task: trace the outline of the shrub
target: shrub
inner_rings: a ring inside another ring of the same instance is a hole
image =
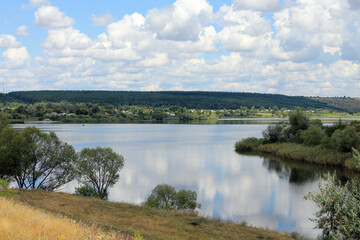
[[[324,134],[322,130],[317,127],[313,125],[310,125],[308,129],[300,133],[300,138],[305,146],[315,146],[320,144],[322,139],[324,136]]]
[[[349,181],[343,186],[339,181],[335,180],[335,175],[329,175],[324,187],[319,183],[319,188],[320,192],[316,193],[309,193],[305,195],[305,199],[314,201],[320,210],[315,213],[315,218],[311,220],[317,223],[317,228],[322,229],[323,236],[327,239],[357,239],[360,235],[360,182],[354,179]]]
[[[309,127],[310,123],[310,120],[303,110],[298,108],[289,115],[290,131],[291,134],[296,135],[299,130],[305,130]]]
[[[87,197],[91,197],[100,198],[100,195],[96,188],[93,187],[88,184],[84,184],[79,187],[76,187],[75,190],[75,194],[80,195]]]
[[[9,185],[9,183],[7,179],[0,179],[0,188],[4,189],[4,190],[8,189]]]
[[[348,125],[348,127],[347,125],[343,131],[339,129],[334,132],[331,137],[331,140],[333,144],[335,149],[340,152],[351,152],[353,148],[357,146],[360,142],[360,137],[357,135],[355,127]]]
[[[252,137],[251,138],[247,138],[242,140],[235,143],[235,150],[239,153],[244,153],[253,151],[257,148],[256,147],[264,143],[264,140],[262,139],[260,139]]]
[[[166,184],[162,184],[156,186],[152,191],[151,195],[147,198],[146,205],[150,207],[155,208],[169,210],[173,209],[182,210],[193,209],[202,207],[196,202],[197,198],[197,194],[195,191],[187,190],[183,190],[183,189],[178,192],[176,192],[175,188]]]
[[[264,139],[271,143],[279,142],[283,142],[286,141],[287,137],[286,134],[287,130],[287,125],[283,123],[276,123],[278,124],[273,124],[268,126],[267,129],[262,132]]]

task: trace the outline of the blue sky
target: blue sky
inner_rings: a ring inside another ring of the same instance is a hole
[[[79,0],[75,1],[59,0],[18,0],[10,1],[0,0],[0,81],[4,82],[6,92],[19,90],[42,89],[86,90],[91,89],[120,90],[194,90],[271,93],[294,95],[317,96],[343,96],[360,97],[360,2],[356,0],[281,0],[236,0],[218,1],[197,0],[119,1],[111,0],[97,1]]]

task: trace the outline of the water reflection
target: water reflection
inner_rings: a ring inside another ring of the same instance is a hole
[[[276,160],[264,157],[263,164],[263,166],[267,168],[270,172],[272,171],[276,173],[281,179],[287,179],[290,184],[302,185],[306,183],[311,182],[318,181],[324,174],[320,172],[308,169],[292,167],[284,164]]]
[[[194,190],[198,193],[198,200],[202,205],[199,214],[239,222],[245,220],[253,225],[274,229],[292,231],[297,231],[308,236],[314,237],[319,231],[313,230],[314,224],[307,219],[313,215],[315,205],[310,201],[306,201],[302,198],[307,192],[317,190],[318,183],[321,172],[282,163],[266,157],[240,155],[234,152],[234,142],[247,137],[259,137],[267,125],[251,124],[242,125],[224,124],[209,125],[131,124],[100,124],[92,125],[61,124],[57,125],[36,125],[44,131],[55,131],[60,139],[71,144],[79,151],[84,147],[110,147],[125,157],[125,165],[120,174],[120,180],[110,191],[109,200],[114,201],[129,202],[137,204],[141,204],[156,185],[164,183],[174,186],[177,190],[182,188]],[[70,192],[74,192],[77,182],[72,182],[64,190]]]

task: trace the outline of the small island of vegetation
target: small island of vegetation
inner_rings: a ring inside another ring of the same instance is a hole
[[[235,150],[239,153],[254,153],[267,154],[291,160],[320,164],[338,166],[346,169],[360,171],[360,164],[354,156],[357,154],[360,148],[360,122],[354,121],[348,124],[340,120],[332,125],[323,125],[320,119],[311,120],[302,109],[297,109],[289,115],[289,122],[280,122],[275,124],[269,125],[263,133],[263,138],[247,138],[240,141],[235,144]]]

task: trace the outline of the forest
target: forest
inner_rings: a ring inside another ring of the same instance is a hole
[[[103,105],[112,104],[117,106],[122,105],[153,107],[164,107],[179,106],[191,109],[210,109],[214,110],[221,109],[239,109],[241,106],[249,108],[253,107],[258,108],[262,107],[267,108],[275,107],[282,108],[293,109],[297,107],[302,107],[306,109],[314,108],[319,109],[327,109],[335,111],[354,113],[355,112],[360,112],[360,100],[356,99],[352,99],[352,104],[337,104],[345,99],[349,102],[349,98],[330,98],[336,100],[334,101],[327,98],[314,98],[299,96],[290,96],[275,94],[245,93],[246,92],[217,92],[195,91],[158,91],[150,92],[128,91],[47,91],[26,91],[10,92],[6,94],[0,94],[0,102],[19,102],[31,104],[38,102],[59,102],[64,101],[72,103],[90,103]]]

